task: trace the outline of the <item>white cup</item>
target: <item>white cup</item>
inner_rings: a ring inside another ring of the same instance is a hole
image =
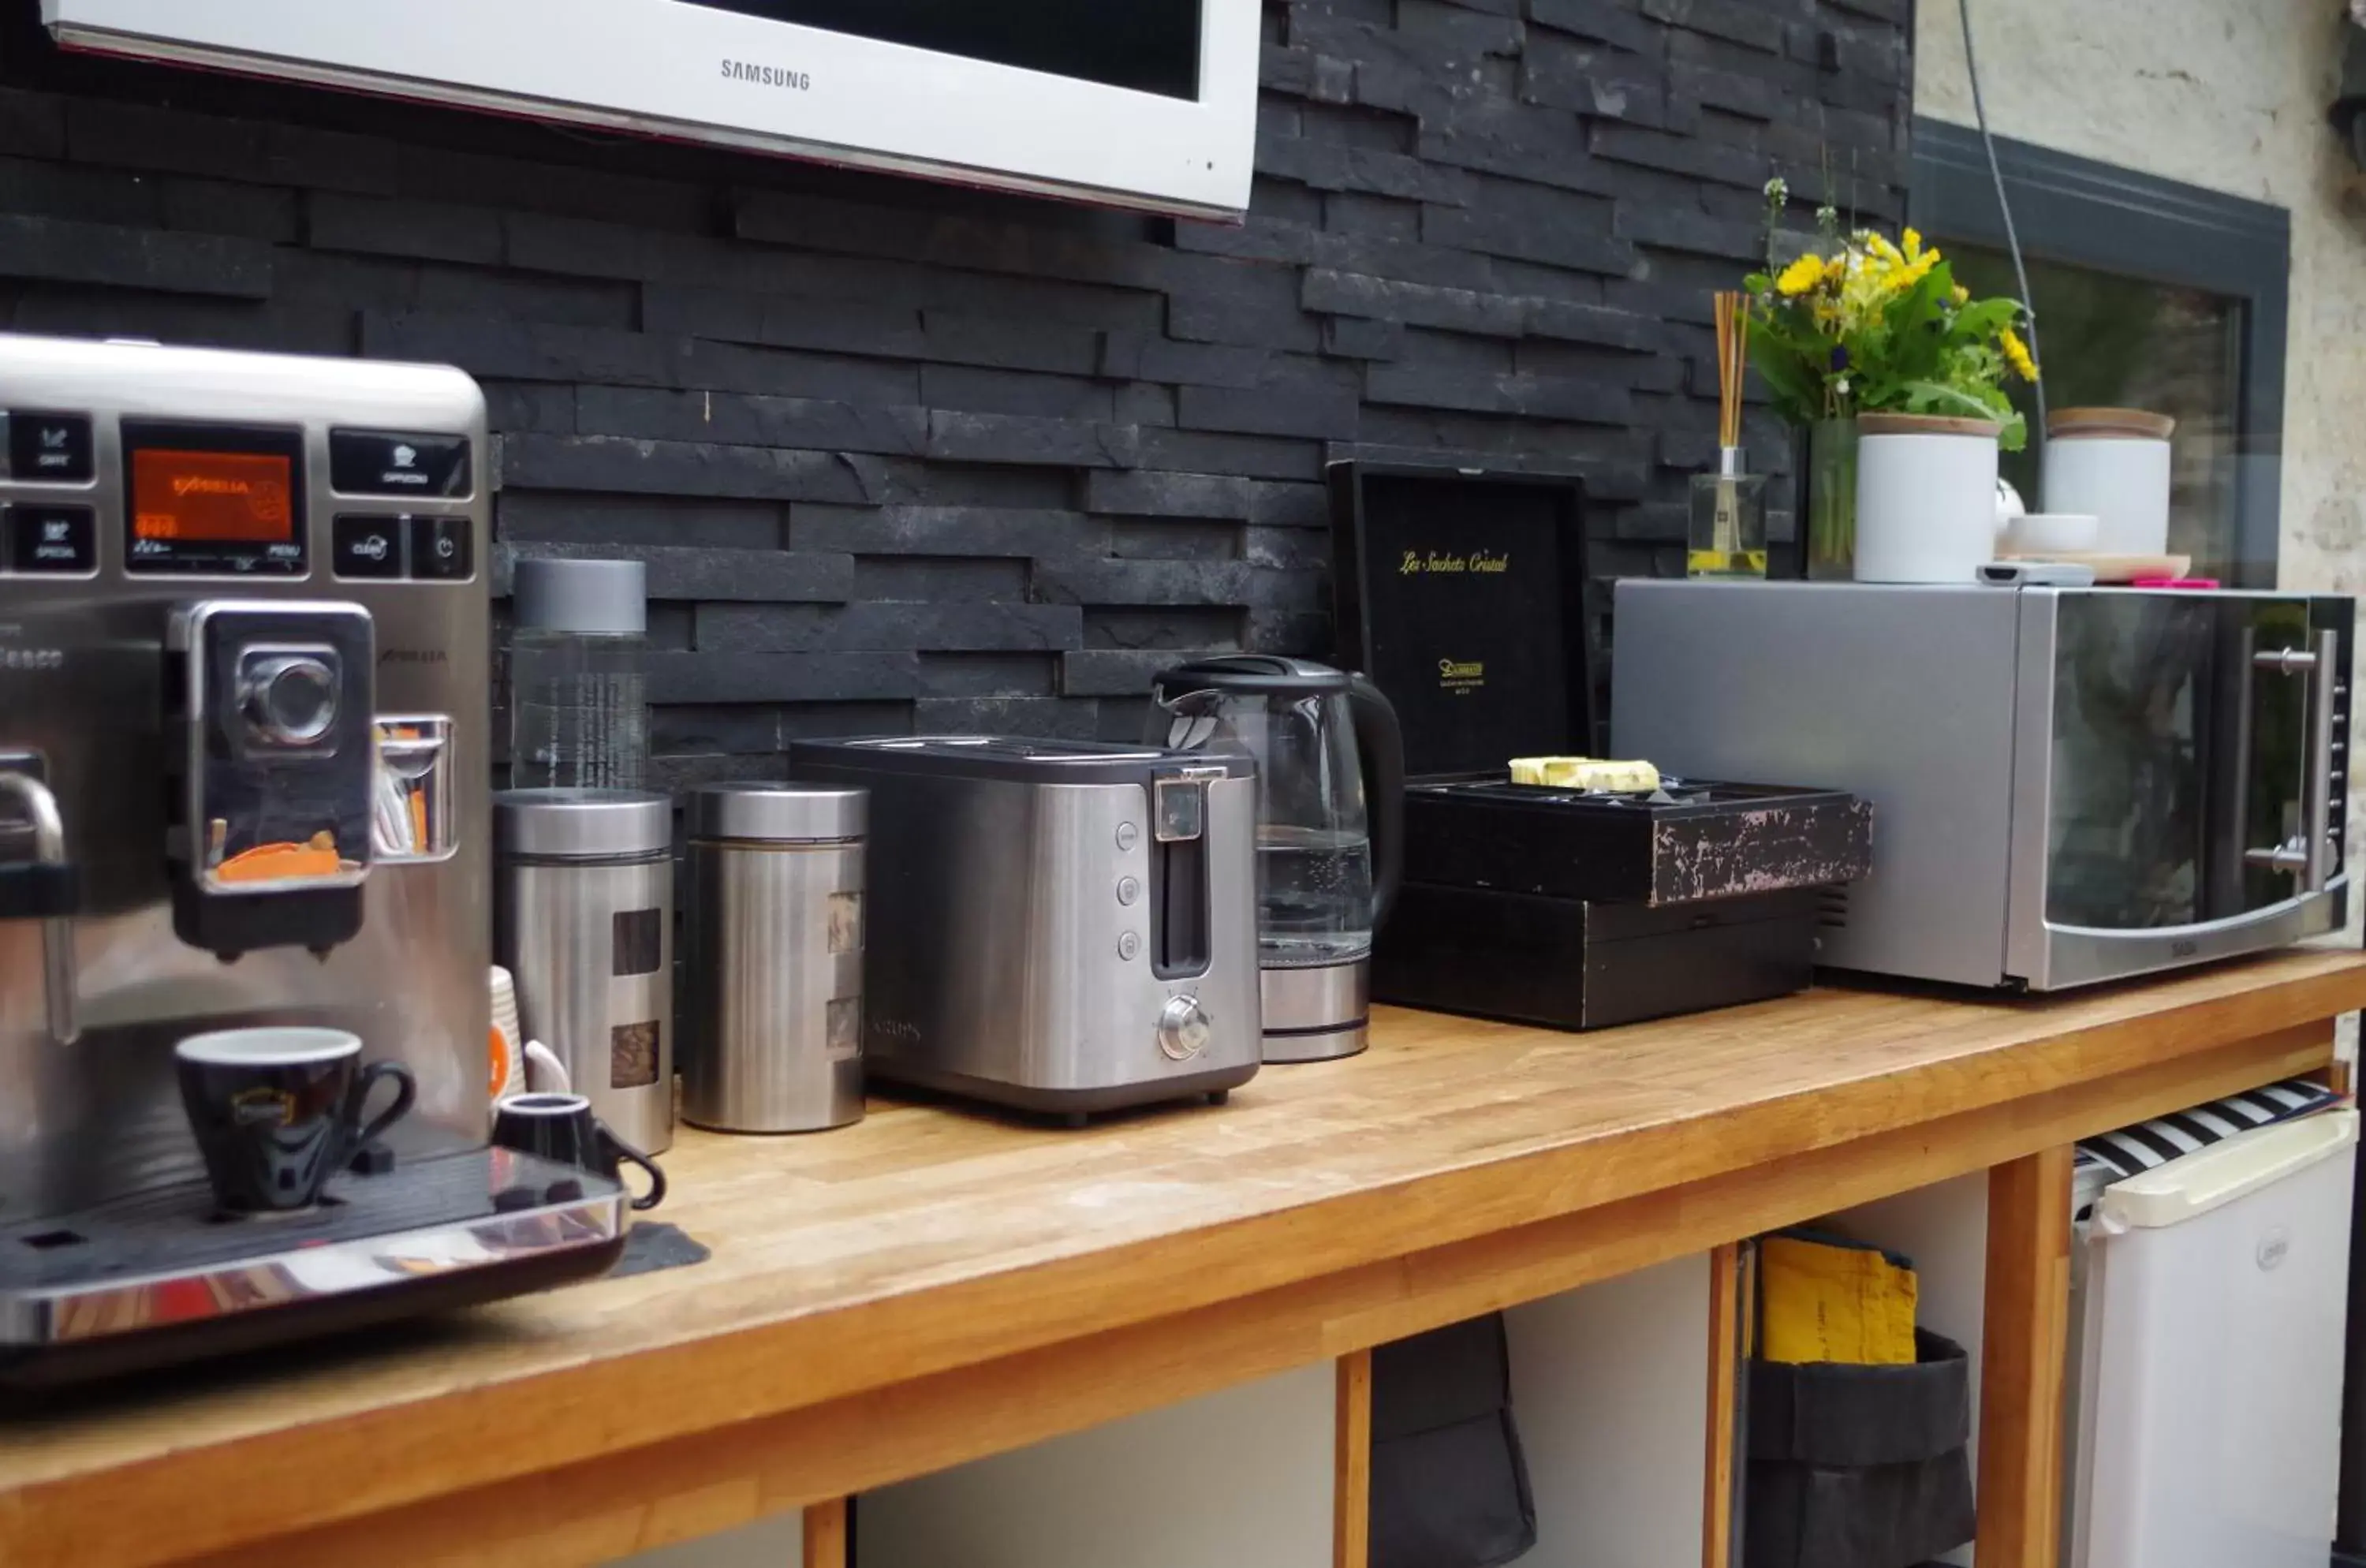
[[[2006,531],[2006,547],[2011,552],[2022,555],[2051,555],[2095,553],[2100,536],[2100,520],[2093,514],[2043,513],[2025,514],[2011,521]]]

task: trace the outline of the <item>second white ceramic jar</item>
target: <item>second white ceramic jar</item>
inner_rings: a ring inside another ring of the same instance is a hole
[[[1858,581],[1893,583],[1968,583],[1995,553],[1999,423],[1961,418],[1868,413],[1859,419],[1854,576]]]
[[[2100,520],[2094,550],[2108,555],[2158,556],[2168,550],[2172,471],[2171,441],[2176,421],[2169,416],[2119,408],[2077,408],[2054,411],[2048,421],[2044,480],[2045,506],[2048,513],[2093,514]]]

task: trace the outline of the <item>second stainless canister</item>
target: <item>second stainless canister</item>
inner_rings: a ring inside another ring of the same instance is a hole
[[[865,790],[770,784],[730,784],[703,788],[689,798],[684,1037],[682,1065],[684,1117],[699,1126],[740,1133],[806,1133],[859,1121],[863,1109],[862,1061]]]

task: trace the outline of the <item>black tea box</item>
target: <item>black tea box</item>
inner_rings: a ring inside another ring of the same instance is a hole
[[[1330,468],[1341,664],[1364,671],[1399,711],[1407,758],[1404,886],[1375,948],[1374,997],[1383,1002],[1589,1030],[1786,995],[1811,983],[1820,889],[1848,883],[1870,869],[1871,807],[1844,791],[1668,778],[1657,793],[1594,793],[1511,782],[1509,759],[1545,754],[1597,754],[1596,669],[1585,567],[1583,496],[1575,479],[1341,462]]]

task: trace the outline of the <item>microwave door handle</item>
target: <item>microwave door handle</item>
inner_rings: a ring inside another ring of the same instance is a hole
[[[2238,860],[2234,880],[2239,886],[2241,864],[2276,864],[2272,858],[2282,848],[2261,851],[2246,845],[2250,812],[2254,748],[2256,741],[2256,693],[2259,679],[2257,625],[2246,616],[2240,634],[2240,681],[2236,708],[2236,733],[2234,752],[2234,794],[2231,839]]]
[[[2271,847],[2249,847],[2243,852],[2246,863],[2294,875],[2298,893],[2322,892],[2329,879],[2322,851],[2330,829],[2330,781],[2332,733],[2333,650],[2338,650],[2338,634],[2328,630],[2316,635],[2315,649],[2255,649],[2251,629],[2246,628],[2245,644],[2248,659],[2241,713],[2239,754],[2248,761],[2252,730],[2252,684],[2259,670],[2302,677],[2306,728],[2296,795],[2301,819],[2295,838]],[[2247,802],[2239,818],[2248,820]]]
[[[2309,742],[2307,749],[2309,773],[2302,799],[2305,860],[2301,871],[2300,886],[2304,892],[2324,892],[2335,872],[2327,855],[2332,830],[2336,692],[2341,668],[2339,632],[2327,628],[2314,635],[2315,667],[2309,672],[2308,711]]]
[[[0,919],[36,918],[42,919],[43,980],[49,1032],[60,1044],[72,1044],[80,1037],[75,1003],[77,983],[71,918],[77,897],[75,869],[68,859],[62,820],[56,798],[47,784],[27,773],[0,767],[0,799],[13,802],[32,825],[35,858],[28,863],[0,868]]]

